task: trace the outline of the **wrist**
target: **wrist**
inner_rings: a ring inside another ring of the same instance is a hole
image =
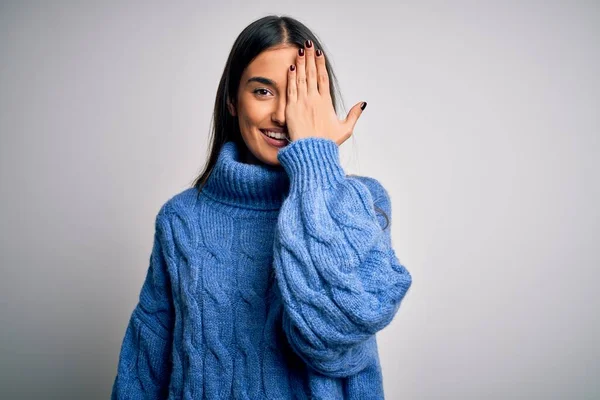
[[[287,173],[290,178],[290,191],[302,191],[317,187],[331,187],[344,180],[345,174],[339,160],[339,147],[336,142],[330,139],[322,137],[305,137],[296,139],[278,152],[277,157],[280,163]]]

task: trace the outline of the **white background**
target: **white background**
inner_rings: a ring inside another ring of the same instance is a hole
[[[217,84],[234,40],[247,24],[267,14],[285,14],[301,20],[319,36],[337,74],[347,109],[359,101],[369,101],[351,139],[341,147],[345,171],[379,178],[391,195],[393,242],[397,255],[413,275],[413,284],[393,322],[377,335],[387,399],[591,399],[600,396],[599,302],[597,290],[599,280],[600,128],[600,7],[597,2],[479,1],[430,2],[350,1],[291,2],[263,0],[259,2],[2,2],[0,6],[0,398],[108,399],[127,322],[138,297],[148,265],[156,212],[168,198],[189,186],[204,163]]]

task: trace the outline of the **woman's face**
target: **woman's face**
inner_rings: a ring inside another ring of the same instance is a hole
[[[273,142],[264,132],[268,130],[288,133],[285,118],[288,68],[295,63],[298,47],[287,45],[285,47],[273,48],[263,51],[247,66],[241,78],[237,98],[237,108],[229,103],[229,110],[232,115],[237,115],[241,134],[248,150],[244,156],[244,162],[256,164],[263,163],[274,165],[279,165],[277,154],[282,145],[287,145],[288,141]]]

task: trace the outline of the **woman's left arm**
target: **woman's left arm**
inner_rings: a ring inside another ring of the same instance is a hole
[[[338,144],[327,138],[309,137],[294,141],[278,152],[278,159],[290,178],[290,190],[279,214],[274,245],[274,268],[284,307],[283,328],[291,347],[312,368],[323,374],[334,377],[349,376],[362,370],[372,358],[374,335],[391,322],[412,282],[411,275],[398,259],[392,247],[389,224],[385,227],[377,218],[374,205],[383,210],[391,222],[391,205],[388,193],[378,181],[372,178],[347,178],[339,162]]]

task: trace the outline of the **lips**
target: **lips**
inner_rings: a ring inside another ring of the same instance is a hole
[[[287,146],[288,142],[288,140],[282,139],[274,139],[268,136],[264,130],[260,129],[260,130],[263,135],[263,137],[267,143],[274,147],[281,148]]]

